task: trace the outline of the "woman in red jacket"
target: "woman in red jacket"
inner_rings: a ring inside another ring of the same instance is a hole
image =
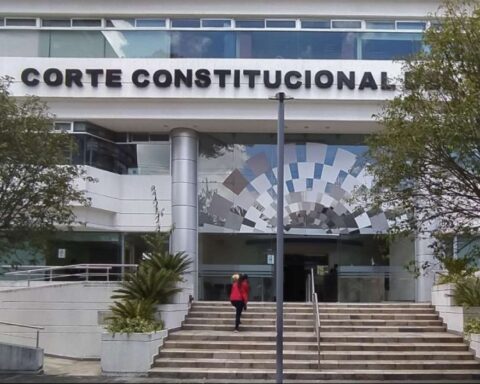
[[[242,283],[238,274],[234,274],[232,277],[232,286],[230,295],[230,299],[231,303],[236,309],[235,327],[234,332],[239,332],[239,328],[241,315],[245,305],[245,292],[242,287]]]

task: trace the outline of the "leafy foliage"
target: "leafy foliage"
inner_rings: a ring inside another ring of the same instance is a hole
[[[113,315],[113,318],[117,317],[126,318],[142,318],[146,320],[153,321],[154,319],[154,311],[155,313],[154,301],[146,300],[130,300],[126,300],[120,301],[115,302],[113,306],[110,307]]]
[[[173,295],[181,291],[177,284],[183,281],[183,275],[188,269],[191,263],[184,251],[173,254],[168,253],[167,242],[169,233],[163,233],[159,231],[145,236],[149,251],[146,258],[139,266],[136,272],[128,275],[112,297],[117,300],[111,308],[113,316],[109,320],[107,328],[110,332],[152,332],[162,328],[155,320],[155,305],[167,303]]]
[[[475,273],[478,269],[475,262],[476,256],[470,254],[462,258],[444,257],[437,257],[444,267],[447,273],[439,275],[438,284],[455,283],[461,280],[471,276]]]
[[[453,296],[456,304],[467,308],[480,306],[480,279],[475,277],[469,277],[464,279],[457,281],[455,287]]]
[[[464,325],[464,333],[468,340],[469,339],[471,334],[480,334],[480,318],[472,318],[474,319],[469,319]]]
[[[23,245],[28,246],[45,238],[45,234],[55,230],[57,225],[66,226],[71,225],[76,220],[72,208],[72,202],[82,205],[89,204],[83,192],[75,187],[74,181],[86,177],[82,168],[69,164],[69,155],[74,148],[73,138],[67,133],[53,133],[53,117],[49,113],[46,105],[36,97],[30,96],[20,100],[13,98],[9,90],[11,78],[0,78],[0,170],[0,252],[4,253],[9,249]]]
[[[480,46],[480,3],[476,1],[452,1],[445,2],[441,10],[440,28],[430,28],[425,34],[425,43],[428,49],[405,61],[403,68],[408,75],[400,95],[387,103],[376,119],[385,127],[377,134],[372,135],[366,140],[369,147],[367,156],[371,161],[368,170],[374,177],[374,184],[370,192],[365,192],[367,201],[375,208],[389,209],[393,213],[399,213],[394,231],[431,231],[432,223],[439,232],[478,233],[480,220]]]
[[[180,276],[172,271],[165,269],[158,270],[145,266],[141,266],[136,273],[127,276],[126,280],[121,283],[121,288],[117,289],[112,297],[113,299],[132,300],[148,300],[160,304],[167,303],[169,298],[182,290],[175,285],[180,281]]]
[[[111,321],[106,327],[109,332],[113,334],[118,333],[147,333],[156,332],[163,329],[163,325],[161,321],[150,321],[140,317],[136,317],[132,318],[128,317],[114,317]]]

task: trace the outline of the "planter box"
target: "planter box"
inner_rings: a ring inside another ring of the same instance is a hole
[[[448,284],[434,285],[432,288],[431,301],[434,306],[454,306],[453,298],[452,296],[455,288],[455,284],[450,283]]]
[[[163,304],[157,306],[156,318],[163,320],[164,328],[168,330],[174,330],[180,328],[188,312],[189,307],[187,303],[180,304]]]
[[[432,286],[432,303],[442,319],[444,324],[446,324],[448,330],[459,334],[463,334],[464,328],[464,323],[471,318],[480,317],[480,307],[472,307],[467,309],[461,306],[456,306],[452,297],[455,286],[455,284],[444,284],[440,285]]]
[[[480,359],[480,334],[471,334],[470,337],[470,348],[473,353],[474,353],[476,358],[479,359]]]
[[[145,376],[151,368],[155,357],[159,354],[159,350],[168,334],[168,330],[164,330],[154,333],[134,333],[130,334],[118,333],[114,335],[109,333],[103,333],[101,340],[101,367],[103,375],[136,375]]]

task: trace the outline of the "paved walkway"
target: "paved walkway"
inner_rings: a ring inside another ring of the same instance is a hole
[[[0,375],[0,383],[50,383],[54,384],[59,383],[193,383],[227,383],[224,381],[214,381],[201,379],[195,380],[190,379],[186,380],[178,380],[141,377],[113,377],[101,376],[100,361],[86,361],[60,358],[46,357],[44,361],[44,374],[40,375]],[[236,380],[227,382],[234,384],[251,384],[251,380]],[[381,384],[377,381],[362,381],[354,382],[360,384]],[[328,381],[327,384],[346,384],[352,381]],[[434,384],[451,384],[451,381],[438,380]],[[415,383],[428,384],[424,381],[422,382],[408,381],[400,384]],[[473,383],[478,383],[478,381],[462,381],[462,384]],[[258,381],[258,383],[272,383],[272,381]],[[311,383],[320,383],[317,381],[311,381]],[[397,382],[387,382],[390,384]]]

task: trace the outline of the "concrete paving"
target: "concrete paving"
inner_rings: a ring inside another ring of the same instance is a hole
[[[113,377],[101,376],[100,363],[98,360],[94,361],[90,361],[60,358],[50,357],[46,356],[44,363],[44,373],[39,375],[28,375],[24,374],[6,375],[0,375],[0,383],[50,383],[54,384],[59,383],[117,383],[173,383],[184,384],[188,383],[197,384],[206,383],[211,384],[215,383],[236,384],[251,384],[252,380],[244,380],[238,379],[229,381],[221,380],[189,379],[183,380],[141,377]],[[378,384],[382,383],[395,384],[395,381],[371,381],[359,380],[354,382],[357,384]],[[334,381],[323,381],[324,383],[333,384],[343,384],[352,383],[352,380],[336,380]],[[430,384],[426,381],[402,381],[401,384]],[[467,384],[479,383],[478,381],[467,380],[456,383]],[[451,381],[437,380],[434,384],[451,384]],[[254,383],[275,383],[271,380],[259,380]],[[313,380],[315,381],[305,381],[306,384],[311,383],[321,383],[322,381]],[[286,379],[285,384],[290,383]]]

